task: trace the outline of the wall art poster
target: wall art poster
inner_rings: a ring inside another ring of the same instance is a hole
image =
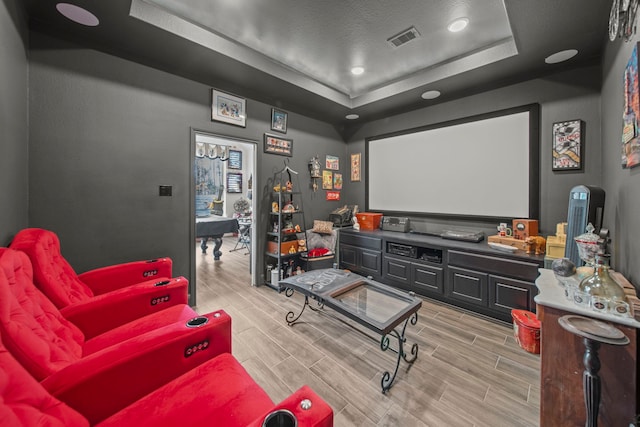
[[[333,170],[339,170],[339,157],[335,156],[327,155],[326,158],[326,169]]]
[[[624,105],[623,118],[622,141],[622,168],[631,168],[640,165],[640,143],[638,133],[638,119],[640,116],[640,105],[638,75],[638,46],[637,43],[633,50],[624,72]]]
[[[286,112],[272,108],[271,119],[271,130],[287,134],[287,123],[288,115]]]
[[[212,89],[212,121],[217,121],[232,124],[237,126],[246,127],[246,100],[237,96],[214,89]]]
[[[556,171],[565,170],[578,170],[582,168],[582,149],[583,145],[582,138],[582,120],[571,120],[569,121],[554,123],[552,129],[553,144],[552,151],[552,170]]]
[[[327,191],[326,194],[326,200],[329,201],[339,201],[340,199],[340,192],[338,191]]]
[[[322,184],[322,188],[326,190],[327,189],[333,189],[333,175],[332,171],[324,170],[323,169]]]
[[[357,153],[355,154],[351,154],[351,181],[356,182],[361,180],[361,173],[360,175],[361,169],[360,170],[361,164],[361,153]]]
[[[343,186],[343,181],[342,174],[340,173],[334,173],[333,178],[333,189],[337,190],[341,190]]]

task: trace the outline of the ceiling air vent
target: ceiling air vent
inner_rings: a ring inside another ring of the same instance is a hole
[[[387,40],[392,46],[396,48],[401,46],[421,36],[418,31],[413,27],[411,27],[391,37]]]

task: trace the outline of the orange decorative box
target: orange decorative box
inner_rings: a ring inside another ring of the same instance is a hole
[[[381,219],[383,215],[380,213],[364,212],[362,213],[357,213],[356,216],[361,230],[374,230],[379,228]]]
[[[280,253],[285,255],[291,253],[289,252],[292,247],[294,248],[296,253],[298,250],[298,245],[299,245],[297,240],[292,240],[294,241],[282,242],[281,245],[281,249]],[[269,241],[268,244],[268,252],[273,253],[277,253],[277,242]]]

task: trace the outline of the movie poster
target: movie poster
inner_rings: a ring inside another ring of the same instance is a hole
[[[640,116],[640,104],[638,78],[638,52],[636,44],[624,72],[624,105],[623,120],[622,143],[622,164],[623,168],[631,168],[640,165],[640,143],[638,133],[638,125],[637,121]]]

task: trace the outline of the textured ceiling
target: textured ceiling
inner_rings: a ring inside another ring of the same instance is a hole
[[[607,25],[610,3],[606,0],[330,0],[317,1],[299,0],[112,0],[100,2],[89,0],[68,0],[91,11],[101,20],[99,27],[86,27],[73,23],[57,13],[54,0],[25,0],[31,28],[114,54],[250,98],[327,121],[339,128],[351,124],[343,118],[350,113],[359,114],[362,122],[442,102],[488,89],[587,64],[599,63],[607,36]],[[386,39],[412,26],[418,30],[420,37],[398,48],[392,48]],[[551,65],[544,63],[544,57],[572,47],[580,52],[576,57],[564,63]],[[447,24],[461,16],[469,17],[469,27],[463,32],[454,34],[446,30]],[[443,96],[434,100],[424,100],[419,95],[428,90],[439,90]],[[365,67],[364,75],[354,76],[348,71],[355,65]]]

